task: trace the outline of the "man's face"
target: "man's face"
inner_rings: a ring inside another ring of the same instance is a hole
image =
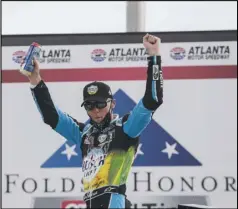
[[[94,122],[99,123],[103,120],[109,111],[109,110],[114,108],[115,106],[115,101],[113,100],[106,100],[108,101],[104,103],[100,102],[92,101],[94,102],[88,102],[85,104],[85,108],[88,114]]]

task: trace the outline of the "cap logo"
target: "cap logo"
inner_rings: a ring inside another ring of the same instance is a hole
[[[97,93],[98,89],[98,87],[93,85],[89,87],[88,87],[87,91],[89,95],[93,95]]]

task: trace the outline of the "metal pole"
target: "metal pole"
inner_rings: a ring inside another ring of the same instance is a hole
[[[143,1],[127,1],[127,9],[126,13],[127,17],[126,19],[127,23],[127,32],[144,32],[145,30],[145,2]]]

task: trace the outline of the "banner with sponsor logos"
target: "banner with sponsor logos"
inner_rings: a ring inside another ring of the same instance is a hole
[[[167,70],[174,72],[179,69],[183,72],[202,70],[206,79],[199,79],[198,74],[192,74],[186,79],[164,79],[164,104],[156,111],[150,124],[141,136],[138,151],[128,181],[127,194],[132,203],[132,208],[177,207],[178,204],[196,204],[211,205],[222,208],[233,208],[237,207],[237,104],[237,82],[236,78],[237,56],[237,47],[236,42],[196,42],[192,43],[167,43],[163,45],[161,51],[165,75]],[[81,180],[82,176],[80,147],[68,142],[43,123],[32,97],[28,83],[19,83],[23,77],[17,77],[13,83],[10,77],[4,77],[7,72],[13,71],[14,75],[18,75],[19,62],[29,46],[21,47],[3,47],[3,87],[2,91],[3,163],[2,188],[4,208],[16,207],[37,208],[82,208],[86,206],[82,200],[83,193]],[[63,110],[82,122],[86,122],[88,117],[85,111],[80,105],[82,101],[82,90],[89,80],[78,77],[74,80],[72,73],[70,78],[69,72],[80,71],[89,75],[92,81],[98,74],[91,74],[99,70],[111,88],[117,103],[114,111],[121,116],[129,112],[142,97],[145,89],[146,59],[147,53],[141,44],[119,44],[115,45],[96,45],[44,46],[40,59],[41,69],[50,72],[43,75],[55,104]],[[107,79],[107,71],[103,71],[104,68],[114,72],[119,68],[118,74],[112,74],[113,80]],[[56,77],[62,69],[62,79],[51,82],[47,82],[50,76]],[[144,69],[139,72],[145,76],[135,80],[137,69]],[[121,82],[119,73],[125,74],[125,79]],[[209,69],[214,72],[211,78]],[[78,81],[76,82],[62,82],[64,81]]]
[[[44,46],[39,60],[41,64],[41,69],[53,69],[76,68],[96,68],[135,67],[144,67],[147,60],[146,58],[148,54],[142,44],[109,44],[107,45],[76,45]],[[237,51],[236,42],[226,41],[228,42],[208,42],[166,43],[161,45],[161,54],[163,58],[163,66],[188,66],[235,65],[237,61],[236,57]],[[28,46],[17,47],[14,46],[10,47],[3,47],[3,65],[5,70],[12,70],[18,68],[21,57],[25,55],[26,51],[28,50]]]

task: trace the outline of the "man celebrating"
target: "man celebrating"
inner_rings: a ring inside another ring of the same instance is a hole
[[[86,124],[81,123],[59,109],[54,105],[47,87],[40,75],[39,62],[34,59],[34,72],[28,77],[31,85],[31,91],[34,99],[45,123],[49,125],[50,127],[68,140],[81,145],[83,163],[82,164],[84,193],[85,191],[84,200],[89,208],[123,208],[127,207],[126,190],[126,182],[136,153],[140,135],[150,122],[155,111],[163,102],[163,80],[161,64],[160,47],[160,38],[148,34],[143,37],[143,43],[148,52],[148,63],[146,87],[144,95],[131,112],[121,117],[113,113],[113,109],[116,104],[110,88],[107,84],[100,82],[94,82],[90,83],[84,87],[83,94],[84,100],[82,104],[86,111],[90,119],[90,123]]]

